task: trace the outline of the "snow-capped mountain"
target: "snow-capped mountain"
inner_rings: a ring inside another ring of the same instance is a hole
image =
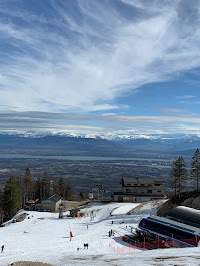
[[[138,153],[164,153],[183,153],[190,155],[193,153],[196,148],[200,147],[200,137],[196,135],[130,135],[106,136],[108,135],[99,136],[88,134],[67,134],[61,133],[55,134],[49,133],[29,132],[22,134],[16,134],[12,133],[6,134],[0,133],[0,149],[2,153],[10,153],[12,152],[37,154],[48,155],[79,155],[112,156],[134,156]]]

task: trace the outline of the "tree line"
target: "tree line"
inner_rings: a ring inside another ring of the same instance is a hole
[[[179,196],[180,198],[181,193],[187,189],[192,186],[192,188],[198,192],[199,192],[200,178],[200,153],[198,148],[197,148],[192,158],[190,165],[190,173],[188,173],[184,159],[181,155],[177,158],[175,158],[172,164],[171,176],[170,177],[171,181],[171,185],[174,190],[175,194],[175,196]]]
[[[35,179],[37,180],[32,179],[31,172],[29,168],[27,168],[25,174],[22,178],[16,178],[12,176],[8,179],[4,189],[0,189],[0,225],[4,221],[8,220],[13,217],[20,208],[24,208],[28,200],[32,200],[45,198],[50,196],[54,194],[59,195],[65,200],[71,200],[73,196],[71,185],[62,178],[58,180],[54,177],[50,176],[45,172],[42,178]]]

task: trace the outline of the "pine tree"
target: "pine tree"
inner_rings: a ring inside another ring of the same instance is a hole
[[[42,195],[43,199],[45,197],[49,197],[51,194],[52,187],[51,180],[47,173],[45,172],[43,176],[42,183]]]
[[[15,213],[19,210],[21,202],[20,191],[19,183],[12,175],[8,180],[6,185],[5,186],[3,196],[3,207],[5,218],[8,219],[12,218]]]
[[[72,198],[72,189],[69,183],[65,182],[62,177],[61,179],[60,177],[58,184],[59,182],[59,194],[62,198],[63,196],[63,199],[67,200],[71,200]]]
[[[186,166],[184,160],[182,156],[177,157],[179,158],[175,158],[173,164],[172,163],[171,180],[172,188],[174,188],[175,192],[175,197],[177,194],[178,191],[179,198],[184,185],[184,183],[186,179],[187,175],[187,171]]]
[[[1,187],[0,188],[0,224],[4,223],[3,222],[4,217],[3,206],[3,191]]]
[[[68,200],[72,200],[73,196],[72,188],[70,184],[68,182],[66,185],[66,191],[65,198]]]
[[[36,183],[35,190],[36,188],[35,194],[35,198],[39,198],[42,199],[43,193],[42,181],[39,177],[36,181]]]
[[[45,172],[42,179],[38,178],[35,183],[35,197],[38,198],[42,199],[43,198],[48,197],[54,194],[59,194],[59,185],[55,177],[50,176]]]
[[[193,180],[196,187],[196,190],[199,191],[199,186],[200,170],[200,153],[198,147],[197,150],[195,152],[193,158],[192,156],[191,165],[191,176]]]
[[[80,191],[79,196],[80,200],[83,200],[84,196],[82,191]]]
[[[31,172],[29,168],[28,169],[27,167],[26,172],[21,182],[21,186],[22,202],[23,206],[25,206],[26,202],[31,199],[32,199],[33,195],[33,185],[32,181]]]
[[[59,195],[64,199],[65,199],[66,185],[62,177],[60,178],[58,184],[59,182]]]
[[[59,189],[59,184],[56,178],[57,177],[51,177],[51,181],[53,182],[53,194],[58,195],[59,195],[60,187]]]

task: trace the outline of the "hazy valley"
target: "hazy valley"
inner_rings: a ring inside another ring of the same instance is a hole
[[[194,150],[200,142],[200,138],[193,136],[184,136],[176,138],[164,138],[160,137],[127,139],[115,139],[111,140],[99,138],[72,137],[55,135],[39,136],[7,135],[0,135],[0,183],[5,184],[8,177],[12,175],[16,177],[22,177],[27,167],[31,169],[33,179],[41,178],[45,172],[58,179],[61,177],[70,183],[75,193],[82,191],[86,193],[96,184],[103,184],[109,195],[113,192],[120,189],[120,178],[125,177],[137,176],[144,177],[162,177],[166,179],[166,189],[168,186],[168,179],[172,160],[176,156],[182,155],[189,161]]]

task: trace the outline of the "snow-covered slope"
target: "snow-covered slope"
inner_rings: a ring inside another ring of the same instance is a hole
[[[121,241],[121,235],[130,234],[130,225],[136,227],[141,218],[153,212],[152,205],[148,204],[137,211],[129,215],[125,214],[139,204],[113,203],[111,204],[92,204],[80,211],[86,215],[81,218],[67,218],[59,219],[58,214],[38,212],[26,212],[29,214],[23,222],[17,223],[9,223],[4,227],[0,229],[0,245],[5,245],[4,253],[0,253],[0,265],[5,266],[15,261],[37,261],[49,263],[56,265],[176,265],[199,265],[199,256],[200,248],[171,249],[155,250],[153,251],[128,248],[126,243]],[[109,237],[108,233],[111,229],[115,231],[115,236]],[[112,246],[119,248],[119,253],[113,251]],[[90,244],[88,249],[83,248],[84,243]],[[70,240],[70,230],[74,237]]]

